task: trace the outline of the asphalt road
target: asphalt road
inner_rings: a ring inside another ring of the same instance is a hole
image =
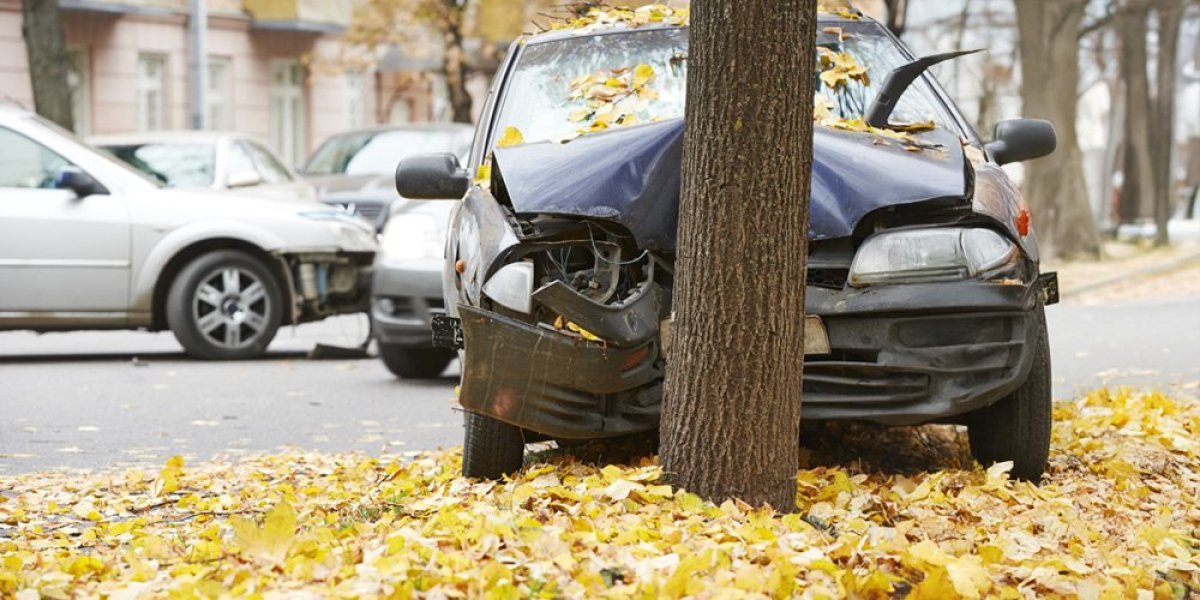
[[[37,335],[23,332],[0,333],[0,475],[62,467],[93,468],[132,464],[158,465],[176,453],[194,460],[288,448],[394,454],[461,444],[461,417],[451,406],[458,369],[454,364],[438,382],[409,382],[396,379],[376,360],[308,360],[304,354],[317,342],[352,345],[365,334],[365,321],[353,316],[281,331],[267,358],[249,362],[198,362],[184,356],[170,333],[92,332]],[[1200,295],[1163,301],[1136,301],[1105,305],[1061,305],[1049,308],[1056,396],[1062,399],[1103,384],[1155,386],[1195,398],[1200,391]]]

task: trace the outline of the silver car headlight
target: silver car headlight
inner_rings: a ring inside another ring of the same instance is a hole
[[[394,216],[389,220],[383,232],[381,242],[381,251],[386,259],[442,258],[444,251],[443,232],[436,219],[431,215],[416,213],[418,214],[402,214]]]
[[[886,231],[872,235],[863,242],[856,254],[850,270],[849,283],[857,287],[880,284],[949,281],[971,278],[983,278],[1002,270],[1016,261],[1020,253],[1013,242],[995,231],[983,228],[933,228]]]
[[[497,303],[512,310],[528,314],[532,312],[532,296],[534,280],[534,264],[529,261],[522,261],[508,264],[501,268],[489,278],[482,288],[483,293]]]

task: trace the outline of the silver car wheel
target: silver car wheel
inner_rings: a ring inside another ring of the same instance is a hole
[[[263,335],[269,322],[268,317],[272,309],[264,285],[254,273],[240,267],[226,266],[213,271],[205,277],[195,291],[192,306],[193,319],[199,332],[214,345],[226,349],[238,349],[252,345]]]

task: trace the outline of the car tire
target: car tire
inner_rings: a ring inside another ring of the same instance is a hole
[[[408,347],[392,344],[379,343],[379,349],[380,357],[389,371],[398,377],[408,379],[433,379],[441,375],[456,355],[454,351],[435,348],[420,348]]]
[[[524,437],[520,428],[484,415],[467,412],[465,416],[465,434],[462,472],[465,477],[494,480],[517,472],[523,466],[524,448]]]
[[[284,310],[283,297],[276,275],[264,264],[247,253],[235,250],[221,250],[202,255],[186,265],[173,280],[166,299],[166,314],[169,327],[189,356],[210,360],[232,360],[254,358],[262,355],[278,330]]]
[[[974,458],[985,467],[1004,461],[1013,461],[1014,465],[1010,475],[1016,479],[1039,482],[1047,467],[1052,431],[1052,408],[1051,363],[1044,309],[1040,304],[1036,310],[1037,327],[1032,368],[1027,378],[1012,394],[991,405],[972,414],[968,424],[968,434],[971,452]]]

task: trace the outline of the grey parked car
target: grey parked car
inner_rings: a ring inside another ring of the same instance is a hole
[[[371,266],[377,247],[374,230],[364,221],[315,202],[167,189],[128,165],[82,143],[70,133],[26,111],[0,106],[0,330],[170,329],[191,356],[214,359],[250,358],[262,354],[281,325],[319,320],[335,314],[365,311]]]
[[[382,127],[338,134],[325,141],[312,155],[301,170],[302,174],[317,187],[320,200],[328,204],[336,205],[373,223],[381,230],[386,222],[391,204],[397,199],[393,178],[398,161],[410,155],[432,152],[449,152],[465,158],[472,140],[473,128],[469,125],[454,123],[431,124]]]

